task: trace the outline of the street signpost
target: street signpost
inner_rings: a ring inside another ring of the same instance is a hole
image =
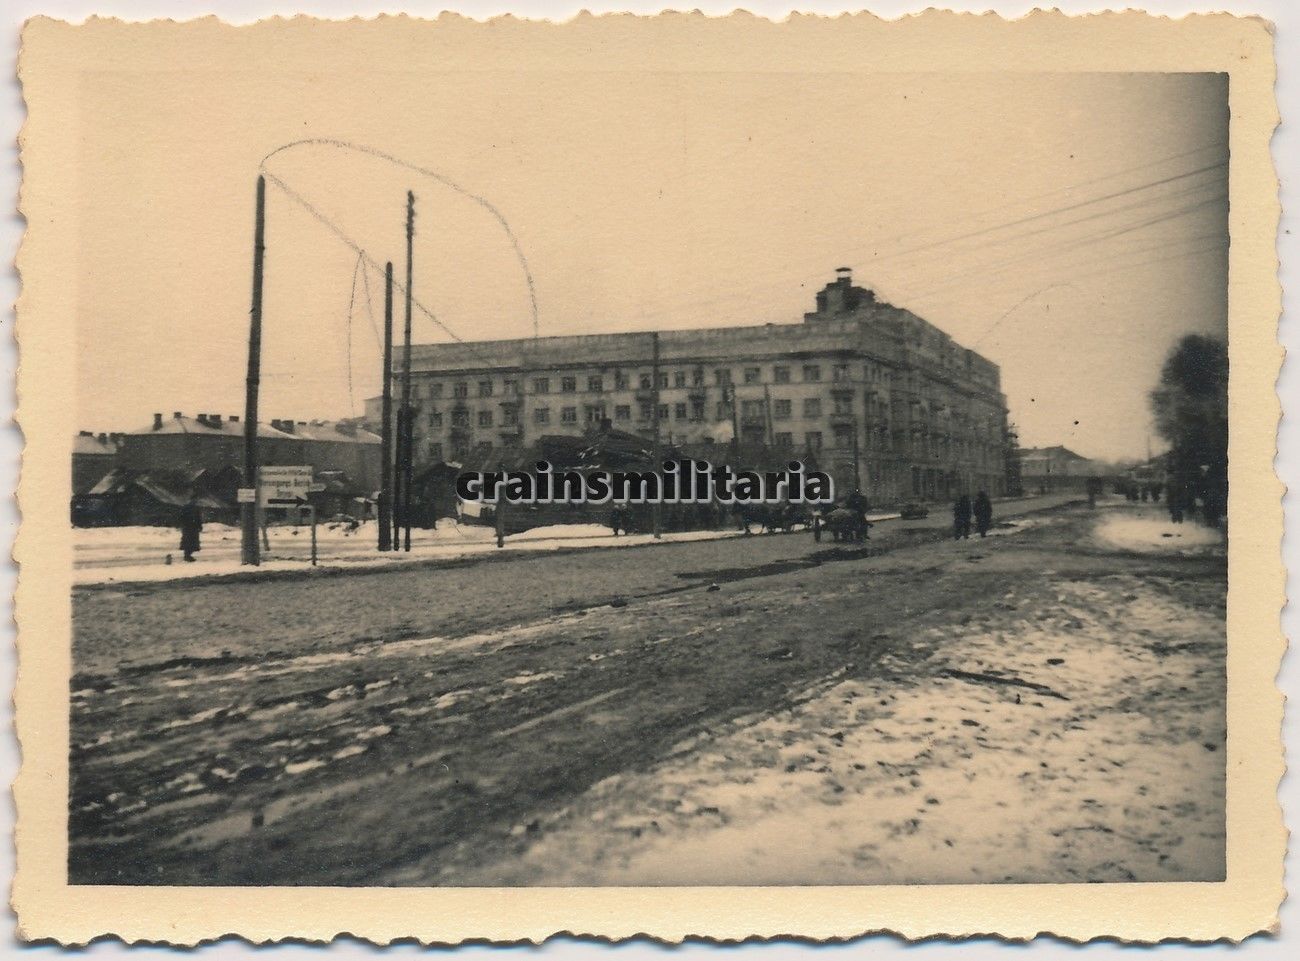
[[[310,513],[311,533],[311,565],[317,566],[317,521],[315,507],[308,504],[308,493],[324,491],[324,484],[314,484],[312,466],[299,466],[267,465],[259,468],[258,477],[257,497],[259,511],[268,508],[281,508],[298,511],[294,518],[300,518],[303,508]]]
[[[259,480],[259,499],[265,507],[295,507],[305,504],[312,485],[312,468],[308,466],[269,466],[260,467]]]

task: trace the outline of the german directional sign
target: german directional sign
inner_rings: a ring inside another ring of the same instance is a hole
[[[307,502],[307,497],[312,485],[312,468],[308,466],[274,466],[268,465],[259,469],[259,496],[263,505],[271,507],[282,507],[299,505]]]

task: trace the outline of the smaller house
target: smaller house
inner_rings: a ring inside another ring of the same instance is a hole
[[[122,435],[103,433],[96,434],[90,431],[80,431],[73,441],[72,462],[72,490],[74,495],[87,492],[116,466]]]
[[[1026,493],[1086,492],[1087,478],[1101,476],[1105,473],[1101,465],[1063,446],[1043,447],[1045,448],[1025,448],[1018,451],[1022,484]]]
[[[232,498],[223,498],[215,492],[233,488],[229,485],[238,483],[238,474],[232,470],[139,470],[116,468],[106,475],[87,492],[72,497],[72,523],[76,526],[117,526],[121,525],[178,526],[181,508],[187,503],[192,492],[197,491],[206,521],[232,523],[237,522],[239,510]]]

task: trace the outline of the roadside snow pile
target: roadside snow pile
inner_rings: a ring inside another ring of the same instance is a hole
[[[1191,521],[1175,525],[1166,518],[1128,514],[1108,516],[1096,526],[1094,536],[1108,547],[1139,552],[1179,552],[1217,547],[1223,544],[1222,532]]]

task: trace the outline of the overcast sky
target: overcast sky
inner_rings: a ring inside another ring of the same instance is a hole
[[[136,429],[156,410],[242,414],[255,179],[264,156],[297,139],[329,138],[365,146],[435,172],[491,202],[509,224],[534,277],[538,332],[544,335],[798,321],[837,266],[851,266],[858,282],[922,316],[999,363],[1012,416],[1026,445],[1064,444],[1088,456],[1144,456],[1151,420],[1145,398],[1172,343],[1189,331],[1226,337],[1227,89],[1215,75],[981,75],[599,74],[379,72],[365,85],[262,67],[244,72],[104,73],[85,78],[80,119],[77,410],[82,429]],[[416,342],[532,336],[534,316],[525,276],[509,237],[485,207],[427,176],[364,152],[305,144],[269,158],[263,419],[347,416],[378,390],[382,275],[364,268],[339,233],[403,273],[405,190],[418,195],[414,293],[445,327],[417,312]]]

